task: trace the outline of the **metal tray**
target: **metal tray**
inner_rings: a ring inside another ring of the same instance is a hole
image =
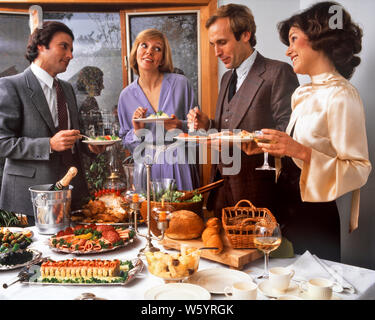
[[[130,282],[135,279],[137,274],[143,270],[144,264],[141,259],[137,258],[129,260],[134,264],[134,268],[128,271],[128,277],[125,282],[113,283],[54,283],[34,282],[40,275],[40,265],[32,265],[29,269],[29,273],[36,273],[27,280],[21,280],[20,282],[24,284],[44,286],[50,285],[55,286],[112,286],[117,286],[121,285],[122,286],[126,285]]]
[[[42,253],[37,250],[33,249],[25,249],[25,250],[33,253],[33,255],[32,259],[22,264],[12,265],[4,265],[0,264],[0,271],[4,271],[11,270],[24,267],[28,265],[30,265],[36,262],[41,257]]]

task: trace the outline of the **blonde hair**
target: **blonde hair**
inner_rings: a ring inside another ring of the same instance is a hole
[[[173,72],[174,67],[173,66],[171,50],[167,37],[160,31],[156,29],[147,29],[140,32],[137,36],[133,44],[130,54],[130,65],[134,72],[139,75],[137,60],[137,51],[139,44],[145,41],[152,39],[159,39],[163,42],[164,46],[163,51],[163,58],[162,63],[159,67],[159,72]]]

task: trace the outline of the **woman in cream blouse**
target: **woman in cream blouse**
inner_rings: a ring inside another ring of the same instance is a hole
[[[288,46],[286,54],[291,58],[295,72],[311,76],[311,82],[296,89],[292,97],[292,114],[286,133],[263,128],[264,137],[274,142],[270,144],[258,143],[263,150],[281,158],[281,168],[278,178],[278,197],[280,201],[279,211],[274,213],[282,226],[284,236],[292,241],[296,253],[303,253],[306,249],[322,258],[340,261],[340,221],[335,199],[348,192],[353,191],[350,225],[350,232],[358,227],[359,199],[359,188],[365,185],[372,167],[369,161],[364,109],[358,91],[348,80],[360,62],[360,58],[356,56],[361,50],[362,30],[351,21],[351,17],[342,7],[342,26],[331,26],[335,22],[329,9],[338,3],[330,2],[322,2],[314,5],[305,11],[278,24],[281,41]]]

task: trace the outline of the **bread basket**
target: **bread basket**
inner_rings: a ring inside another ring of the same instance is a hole
[[[249,200],[241,200],[233,207],[222,208],[222,223],[227,237],[233,248],[255,248],[254,241],[255,233],[254,235],[255,224],[263,220],[266,223],[275,223],[276,220],[272,213],[266,208],[256,208]],[[243,207],[239,205],[242,203],[247,203],[250,207]]]

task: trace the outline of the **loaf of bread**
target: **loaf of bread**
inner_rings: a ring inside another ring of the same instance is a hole
[[[175,211],[171,214],[172,216],[169,223],[169,226],[165,233],[169,238],[179,240],[187,240],[196,238],[200,237],[204,228],[204,223],[202,219],[195,213],[191,211],[185,210],[178,210],[180,211]]]
[[[204,244],[205,247],[215,247],[219,248],[215,250],[211,250],[212,253],[217,254],[221,253],[223,249],[223,244],[222,240],[220,236],[221,226],[221,222],[218,218],[214,217],[215,218],[210,218],[206,223],[206,227],[203,232],[202,235],[202,240]]]

